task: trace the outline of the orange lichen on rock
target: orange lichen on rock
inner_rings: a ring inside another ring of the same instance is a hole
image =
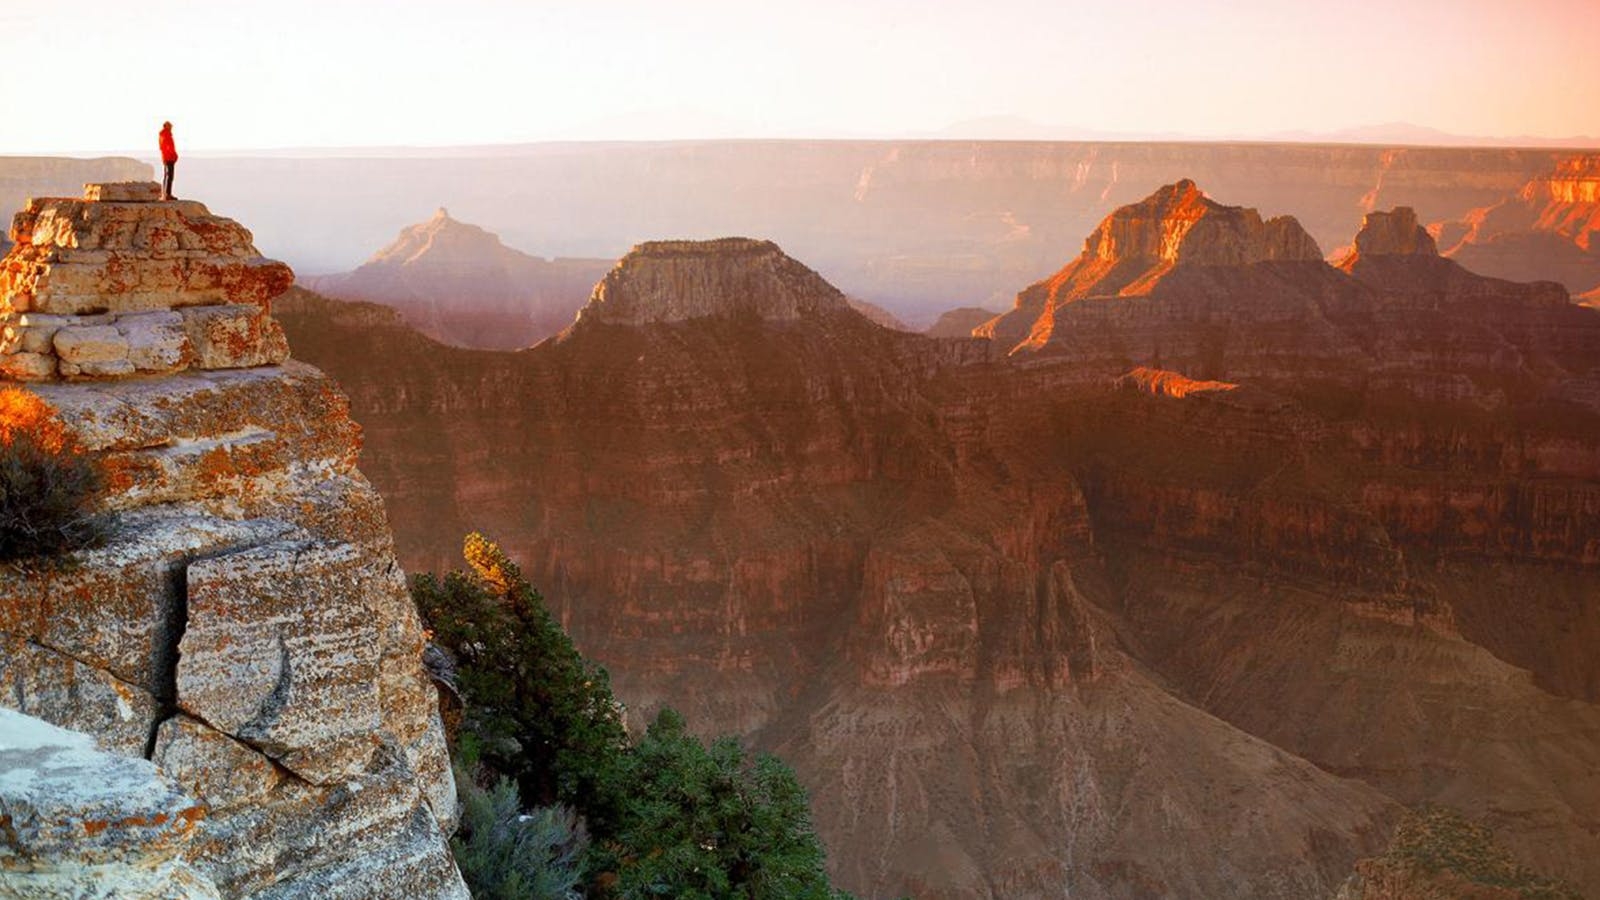
[[[284,264],[261,257],[251,243],[250,233],[234,221],[211,215],[202,204],[190,201],[149,202],[140,185],[87,185],[84,199],[34,198],[14,219],[11,232],[16,243],[0,265],[0,377],[29,381],[99,379],[170,373],[190,368],[215,369],[277,364],[287,357],[287,346],[269,314],[270,302],[291,287],[294,273]]]
[[[54,452],[75,448],[75,443],[50,404],[33,392],[12,387],[0,387],[0,445],[9,445],[18,433],[28,435],[41,448]]]

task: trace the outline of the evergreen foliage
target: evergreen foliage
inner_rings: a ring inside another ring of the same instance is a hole
[[[465,808],[457,858],[477,897],[510,898],[561,896],[575,853],[581,853],[586,897],[624,900],[664,897],[755,900],[837,900],[848,896],[828,887],[822,849],[812,829],[806,794],[789,768],[770,754],[749,758],[735,737],[722,737],[707,745],[690,734],[680,714],[663,709],[637,745],[630,742],[604,670],[582,657],[519,571],[496,545],[474,533],[464,542],[468,571],[414,577],[411,589],[436,644],[454,657],[456,686],[466,706],[457,765],[486,779],[509,776],[488,788],[459,775]],[[581,815],[588,839],[562,819],[557,803]],[[536,809],[523,819],[522,801],[530,799]]]
[[[824,874],[824,853],[810,826],[807,796],[789,768],[770,755],[762,754],[751,763],[734,737],[720,737],[708,747],[687,732],[681,715],[665,708],[620,767],[621,782],[628,787],[617,834],[603,845],[592,864],[617,875],[616,894],[625,900],[666,897],[700,900],[733,897],[767,900],[810,898],[826,900],[832,896]]]
[[[1561,881],[1544,876],[1526,867],[1495,841],[1493,833],[1488,827],[1446,808],[1428,807],[1405,815],[1397,827],[1389,849],[1378,861],[1387,866],[1429,874],[1447,873],[1470,884],[1509,890],[1528,900],[1578,900],[1579,894]]]
[[[471,571],[449,573],[441,579],[429,573],[413,579],[412,592],[437,644],[453,655],[457,664],[457,686],[468,704],[466,727],[481,740],[483,764],[516,780],[522,799],[539,806],[562,802],[584,810],[592,829],[610,821],[614,811],[614,787],[609,771],[629,742],[605,670],[582,657],[515,566],[497,546],[476,534],[468,535],[463,552]]]
[[[460,828],[452,843],[453,854],[475,900],[579,900],[583,857],[588,839],[573,810],[563,806],[538,807],[524,814],[514,782],[502,776],[491,789],[481,788],[459,766],[455,773],[463,808]]]

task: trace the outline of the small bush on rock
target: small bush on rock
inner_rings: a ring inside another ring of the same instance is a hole
[[[92,500],[103,484],[100,473],[92,458],[68,446],[41,440],[31,432],[18,430],[0,434],[0,562],[55,556],[91,545],[104,535],[103,523],[92,508]]]
[[[458,767],[455,775],[463,806],[460,830],[451,843],[455,858],[475,900],[579,900],[581,894],[582,862],[587,845],[587,836],[574,811],[564,806],[539,807],[524,813],[514,781],[502,776],[492,788],[484,789]]]

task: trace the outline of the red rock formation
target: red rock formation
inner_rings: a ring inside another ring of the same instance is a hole
[[[1289,226],[1211,202],[1181,184],[1107,222],[1056,287],[1053,330],[1043,346],[991,360],[986,340],[933,340],[869,327],[811,272],[761,242],[658,246],[625,260],[565,337],[520,355],[470,353],[433,346],[374,311],[301,297],[279,305],[299,352],[326,363],[347,387],[370,442],[368,470],[391,501],[403,559],[422,568],[446,565],[461,531],[486,529],[513,551],[636,711],[670,701],[712,730],[736,730],[793,760],[813,793],[819,826],[848,887],[929,897],[1197,895],[1325,897],[1385,834],[1394,803],[1444,802],[1490,818],[1517,854],[1586,886],[1600,886],[1600,802],[1589,776],[1600,763],[1600,609],[1593,601],[1600,555],[1600,406],[1593,406],[1600,317],[1543,289],[1479,278],[1438,257],[1377,251],[1426,248],[1398,214],[1377,217],[1349,274],[1322,263]]]
[[[1462,219],[1438,225],[1446,255],[1478,272],[1518,280],[1557,280],[1575,294],[1600,289],[1600,154],[1570,155],[1558,161],[1553,172],[1532,179],[1518,191],[1498,203],[1470,211]]]
[[[1264,222],[1255,210],[1224,206],[1206,198],[1193,181],[1185,179],[1163,188],[1141,202],[1118,208],[1087,238],[1081,256],[1050,279],[1037,283],[1018,295],[1017,308],[974,332],[1007,346],[1039,347],[1049,343],[1058,309],[1087,298],[1151,295],[1169,274],[1180,268],[1239,267],[1270,261],[1320,261],[1319,247],[1291,217],[1281,217]]]
[[[504,246],[497,235],[450,217],[442,207],[429,221],[403,229],[397,239],[351,273],[302,279],[306,285],[329,296],[382,303],[399,310],[412,326],[442,342],[484,349],[513,349],[530,346],[568,326],[595,282],[612,266],[609,260],[579,259],[541,259]]]

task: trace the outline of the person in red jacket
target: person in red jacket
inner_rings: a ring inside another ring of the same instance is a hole
[[[164,167],[163,191],[162,200],[173,200],[172,191],[175,165],[178,159],[178,154],[176,150],[172,130],[172,124],[165,121],[159,135],[159,146]]]

